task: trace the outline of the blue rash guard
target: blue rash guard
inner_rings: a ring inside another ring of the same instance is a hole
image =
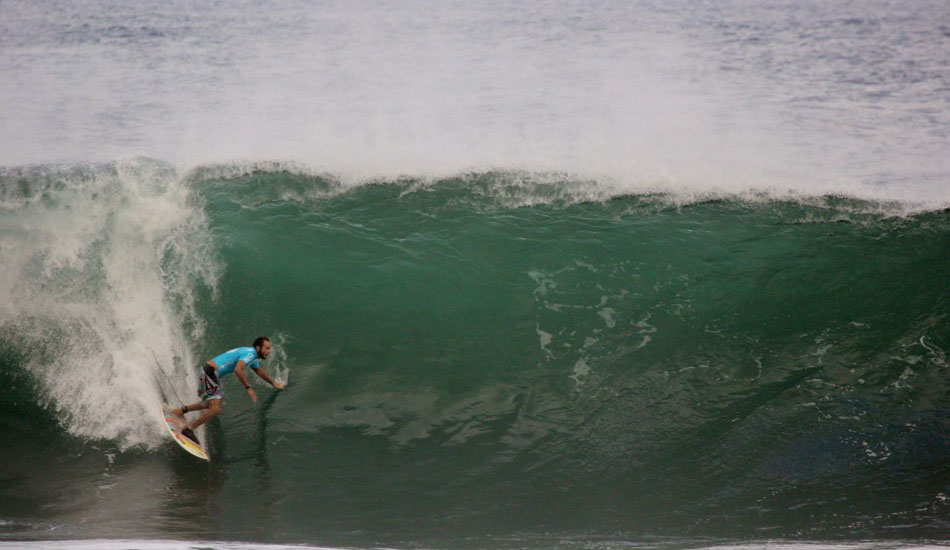
[[[217,373],[219,379],[225,375],[230,374],[234,371],[238,361],[243,361],[246,366],[256,370],[260,366],[257,351],[252,347],[240,347],[223,353],[211,360],[218,366]]]

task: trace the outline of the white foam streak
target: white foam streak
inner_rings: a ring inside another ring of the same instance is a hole
[[[146,161],[129,161],[88,171],[53,174],[44,189],[31,189],[26,199],[10,200],[0,218],[4,263],[0,321],[5,337],[26,354],[28,369],[39,384],[47,405],[57,413],[68,431],[80,437],[116,439],[123,446],[161,442],[159,411],[163,391],[186,396],[193,392],[191,344],[202,328],[194,313],[194,284],[214,285],[217,270],[212,256],[206,252],[208,234],[202,211],[189,203],[189,191],[167,166]],[[184,334],[184,326],[195,326],[196,334]],[[31,185],[43,186],[42,179],[37,178]]]

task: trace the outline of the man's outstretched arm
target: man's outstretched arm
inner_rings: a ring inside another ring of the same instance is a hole
[[[284,388],[285,384],[281,382],[275,381],[269,377],[269,375],[265,372],[263,368],[259,368],[255,369],[252,369],[257,375],[270,384],[276,389],[280,390]]]

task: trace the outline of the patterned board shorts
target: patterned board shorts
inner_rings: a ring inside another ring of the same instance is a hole
[[[223,399],[222,392],[216,369],[210,365],[204,364],[199,382],[198,395],[203,402],[214,399]]]

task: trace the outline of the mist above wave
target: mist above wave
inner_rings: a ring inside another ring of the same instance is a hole
[[[655,3],[580,5],[553,1],[527,6],[501,2],[448,6],[437,3],[363,2],[314,6],[306,2],[148,7],[136,4],[116,7],[94,2],[67,6],[65,15],[28,2],[7,3],[0,33],[0,103],[11,107],[2,112],[0,163],[92,162],[145,154],[188,167],[235,160],[290,159],[354,180],[444,176],[470,171],[566,172],[584,178],[614,181],[630,193],[650,187],[692,191],[766,189],[810,195],[833,194],[944,205],[948,204],[947,130],[946,63],[940,46],[946,39],[937,23],[946,5],[926,2],[899,9],[880,4],[672,6]]]

